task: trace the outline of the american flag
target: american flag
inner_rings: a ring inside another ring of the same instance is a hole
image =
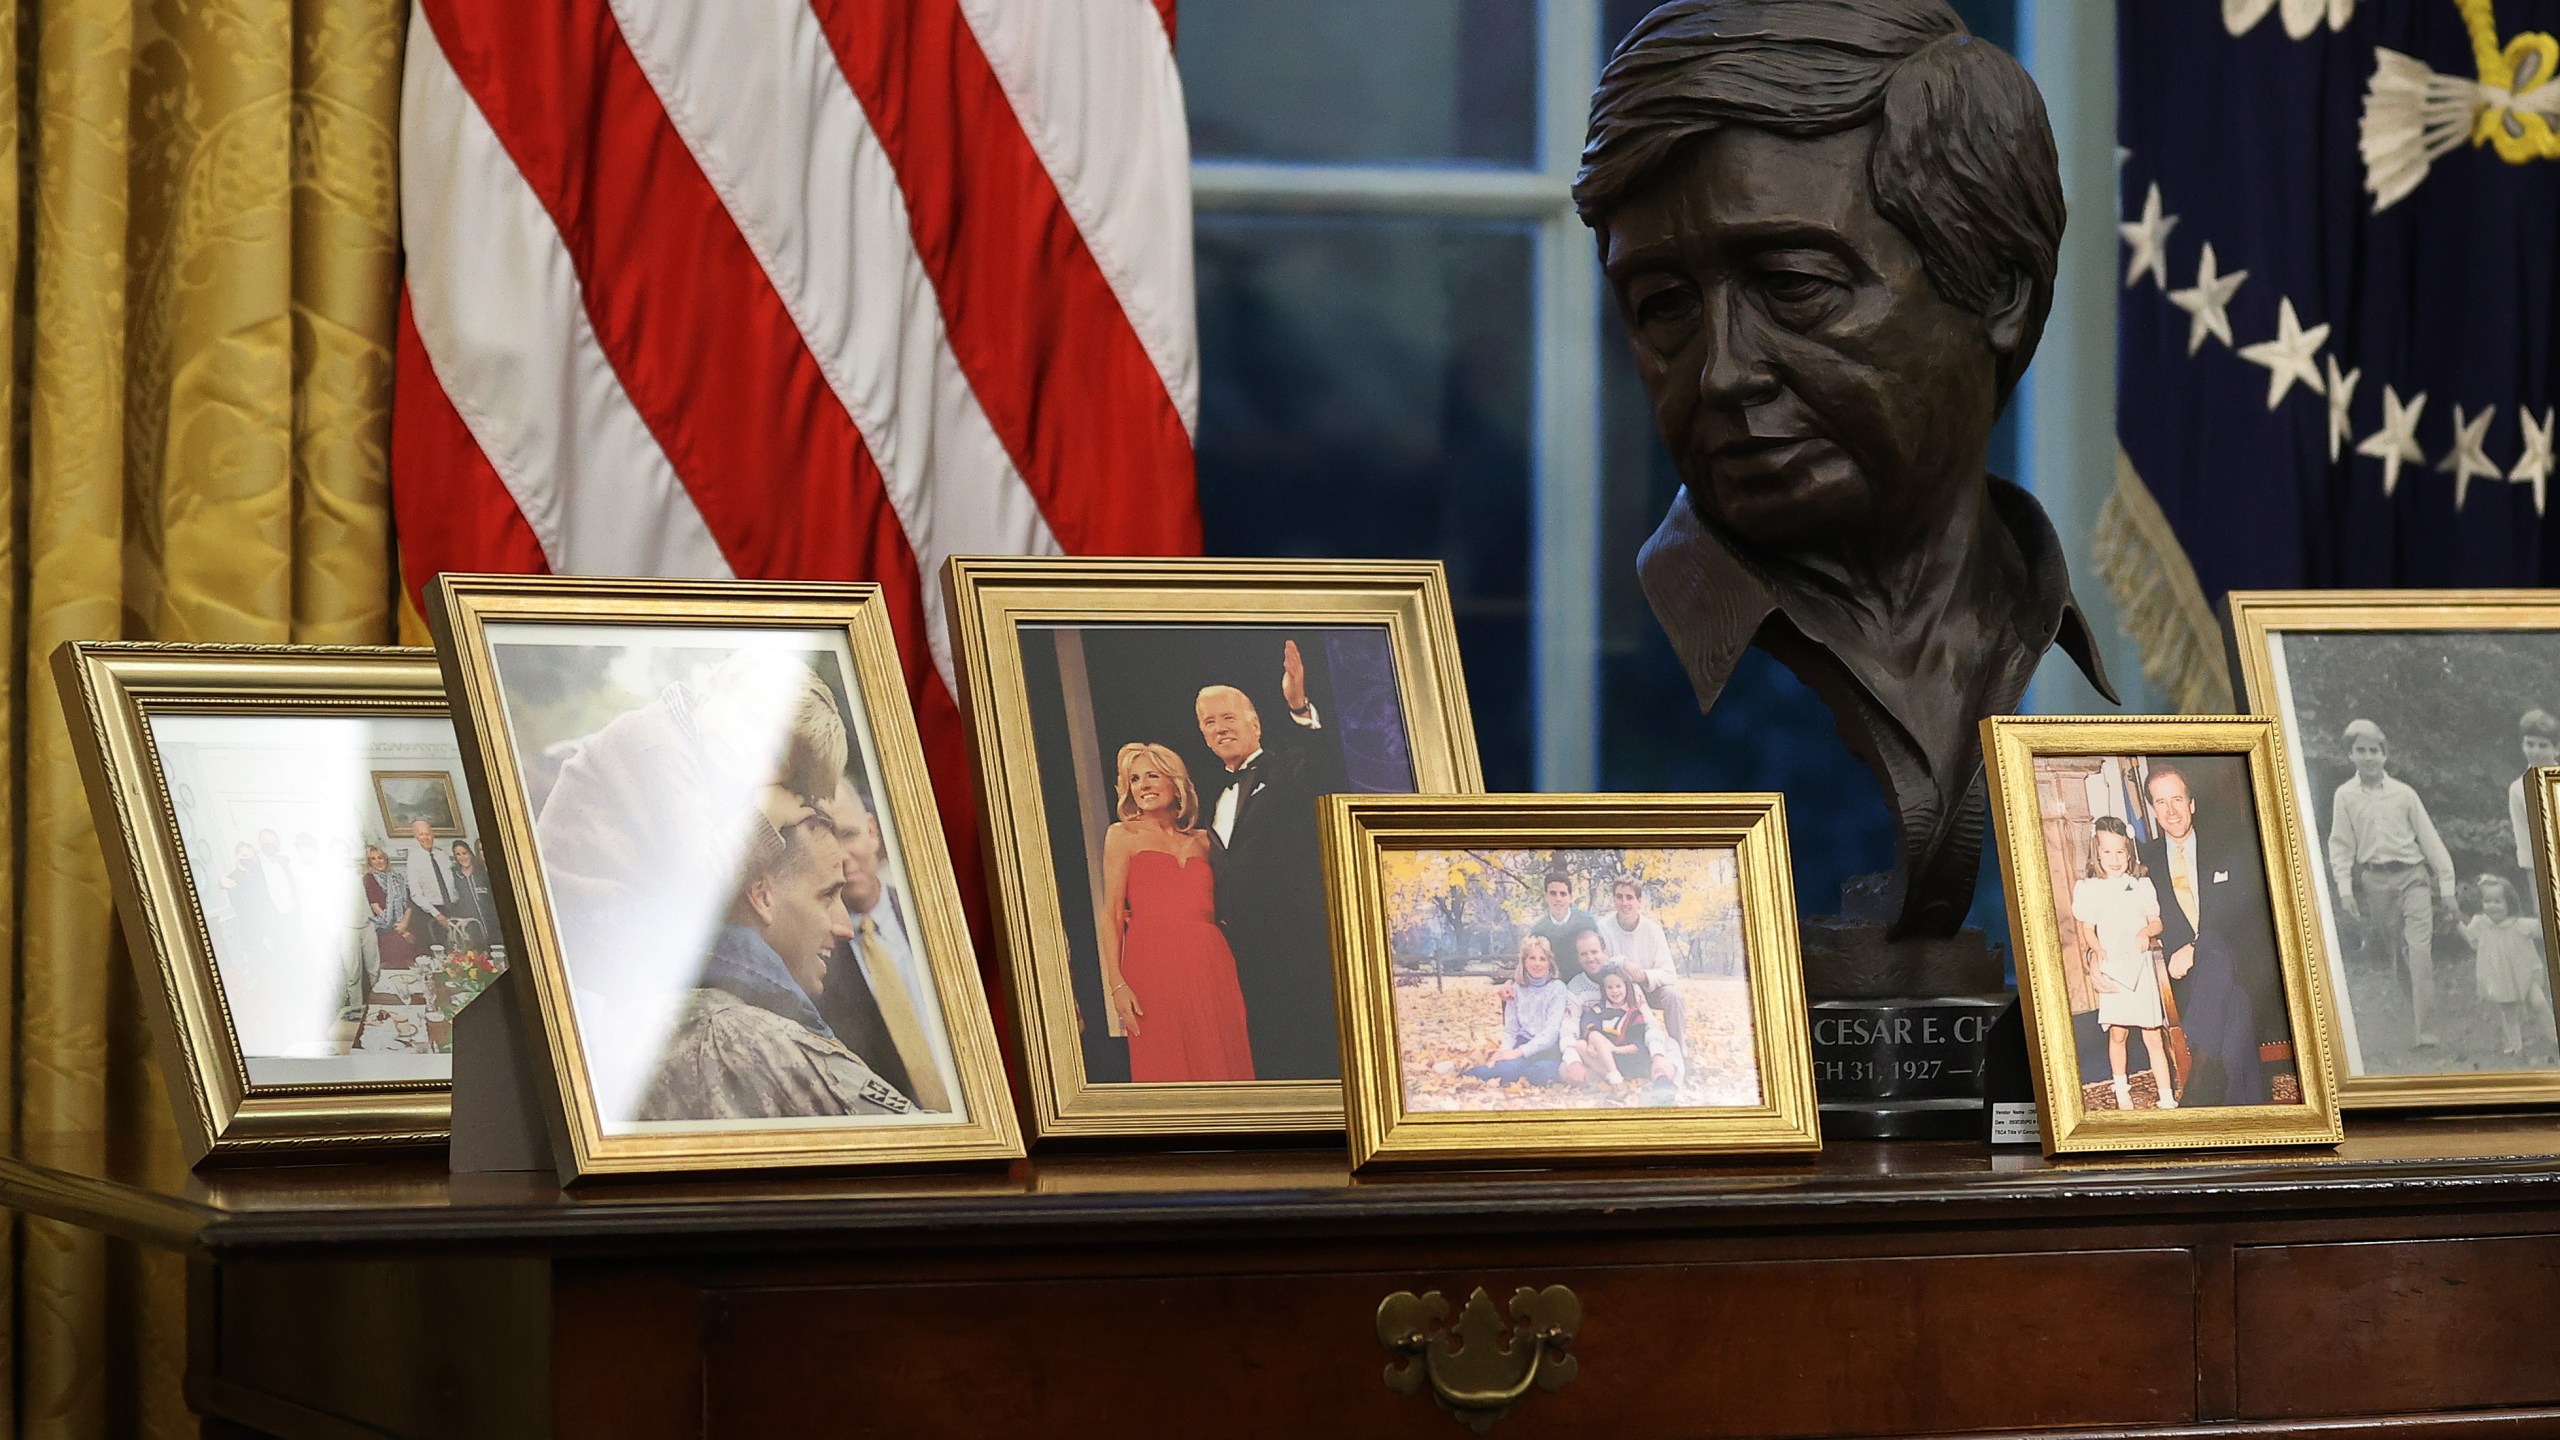
[[[884,585],[957,859],[975,861],[965,763],[937,570],[952,553],[1195,554],[1201,542],[1192,446],[1198,391],[1187,134],[1174,53],[1172,0],[418,0],[409,30],[400,140],[407,285],[400,314],[392,496],[408,588],[446,570],[876,580]]]

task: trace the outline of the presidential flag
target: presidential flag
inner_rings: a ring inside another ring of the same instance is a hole
[[[392,496],[410,599],[439,571],[485,571],[879,581],[884,586],[955,857],[966,872],[978,858],[938,570],[950,554],[1184,554],[1201,544],[1192,444],[1198,392],[1187,133],[1173,50],[1172,0],[417,0],[406,49],[400,160],[406,271],[397,360]]]
[[[2145,651],[2146,668],[2184,710],[2227,708],[2231,698],[2211,609],[2228,589],[2542,585],[2560,578],[2549,526],[2555,414],[2555,282],[2560,270],[2560,0],[2141,0],[2119,6],[2121,262],[2118,486],[2100,523],[2099,564]]]

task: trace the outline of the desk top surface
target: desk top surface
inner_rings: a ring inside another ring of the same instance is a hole
[[[2456,1120],[2354,1118],[2348,1140],[2334,1150],[2260,1151],[2060,1161],[1968,1142],[1836,1142],[1809,1160],[1597,1170],[1488,1170],[1352,1177],[1340,1150],[1046,1156],[1009,1166],[937,1173],[599,1183],[564,1192],[549,1173],[450,1174],[440,1157],[349,1164],[220,1169],[155,1177],[95,1134],[32,1135],[0,1157],[0,1206],[214,1258],[286,1258],[331,1247],[612,1253],[676,1240],[694,1248],[741,1250],[960,1242],[1002,1231],[1014,1242],[1072,1243],[1132,1225],[1200,1236],[1353,1236],[1550,1229],[1560,1223],[1706,1232],[1833,1226],[2120,1220],[2186,1215],[2560,1204],[2560,1115]]]

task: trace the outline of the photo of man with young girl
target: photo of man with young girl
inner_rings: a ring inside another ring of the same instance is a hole
[[[2310,826],[2325,955],[2338,1005],[2348,1075],[2387,1075],[2551,1071],[2560,1065],[2543,930],[2535,911],[2532,846],[2524,794],[2525,771],[2560,758],[2560,632],[2516,631],[2287,632],[2270,636],[2271,660],[2299,804]]]
[[[1729,849],[1528,851],[1390,850],[1380,857],[1388,904],[1396,1040],[1407,1111],[1746,1106],[1760,1101],[1735,854]]]
[[[2052,906],[2065,953],[2063,966],[2084,1105],[2089,1110],[2292,1104],[2301,1100],[2263,847],[2244,756],[2038,756],[2033,763]]]
[[[1198,1083],[1339,1079],[1340,1059],[1316,799],[1328,793],[1412,793],[1415,779],[1387,631],[1380,627],[1123,625],[1025,627],[1021,648],[1087,1078],[1098,1083]]]

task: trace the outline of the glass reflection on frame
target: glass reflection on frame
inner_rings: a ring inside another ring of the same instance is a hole
[[[181,853],[199,905],[235,1037],[253,1086],[451,1079],[451,1021],[496,978],[504,962],[476,818],[457,800],[447,812],[452,838],[423,814],[404,827],[376,801],[377,776],[389,772],[438,777],[448,794],[458,790],[462,759],[449,720],[426,717],[164,714],[150,717],[151,738],[170,794]]]
[[[442,1146],[449,1135],[451,1023],[504,969],[481,817],[458,800],[464,756],[431,652],[382,648],[73,642],[54,652],[54,672],[165,1083],[188,1161]],[[458,797],[438,813],[409,815],[379,804],[384,777],[410,777]]]
[[[906,922],[904,851],[895,817],[881,811],[875,740],[849,685],[853,662],[840,632],[493,625],[487,630],[605,1133],[614,1135],[729,1128],[741,1119],[810,1127],[965,1120],[941,1006]],[[886,1042],[862,1055],[816,1043],[877,1031]],[[877,996],[894,988],[914,1010],[889,1026]]]
[[[458,711],[472,790],[509,857],[507,904],[529,1007],[522,1035],[547,1086],[555,1167],[566,1183],[604,1176],[1006,1160],[1022,1152],[887,608],[875,584],[443,575],[431,588],[431,621]]]

